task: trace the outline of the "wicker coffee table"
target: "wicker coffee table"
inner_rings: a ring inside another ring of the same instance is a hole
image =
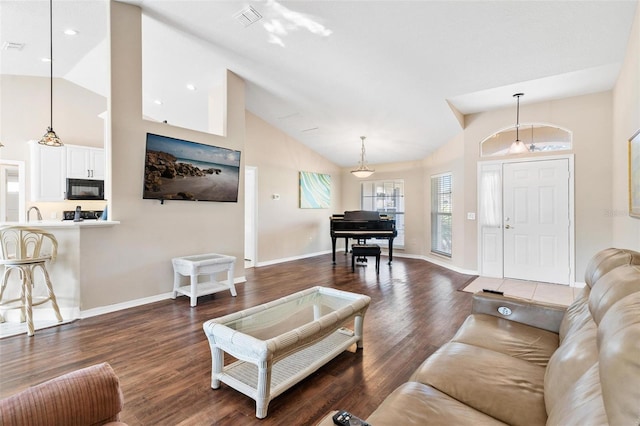
[[[363,347],[363,319],[370,302],[369,296],[323,287],[313,287],[267,303],[205,322],[203,327],[209,341],[212,355],[212,389],[219,389],[220,381],[256,400],[256,417],[261,418],[267,417],[268,402],[305,378],[355,343],[359,349]],[[224,352],[238,360],[224,366]],[[353,323],[353,330],[344,327]]]

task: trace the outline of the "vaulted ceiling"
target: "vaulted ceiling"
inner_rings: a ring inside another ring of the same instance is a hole
[[[207,129],[206,107],[211,89],[219,84],[223,69],[229,68],[247,81],[246,108],[340,166],[354,166],[359,157],[361,135],[366,136],[367,158],[371,164],[422,159],[462,130],[454,111],[466,114],[514,105],[512,93],[523,92],[522,104],[610,90],[620,70],[637,4],[637,0],[609,1],[427,1],[344,1],[247,1],[125,0],[143,9],[144,76],[144,116],[196,129]],[[55,73],[108,97],[107,1],[53,0]],[[48,2],[0,0],[0,73],[48,76],[49,65],[39,60],[48,56]],[[246,27],[237,15],[249,6],[262,17]],[[74,37],[62,33],[66,27],[78,30]]]

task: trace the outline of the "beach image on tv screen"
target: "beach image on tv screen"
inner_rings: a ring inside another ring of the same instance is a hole
[[[238,193],[240,162],[240,152],[224,148],[148,133],[146,141],[145,169],[143,199],[237,202]]]

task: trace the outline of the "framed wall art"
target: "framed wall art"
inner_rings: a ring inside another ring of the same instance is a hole
[[[240,165],[240,151],[234,150],[153,134],[147,132],[143,199],[173,200],[237,202],[238,196]]]
[[[629,173],[629,215],[633,217],[640,218],[640,129],[628,141]]]
[[[330,207],[331,195],[330,191],[331,187],[331,176],[327,174],[300,171],[299,174],[300,200],[300,208],[309,209],[327,209]]]

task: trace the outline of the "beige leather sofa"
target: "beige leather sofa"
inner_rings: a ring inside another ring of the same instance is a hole
[[[10,397],[0,400],[0,426],[42,426],[46,425],[83,426],[94,425],[127,426],[119,421],[119,414],[123,407],[123,399],[118,378],[109,364],[103,363],[71,372],[35,386],[29,388]]]
[[[473,296],[473,311],[452,339],[426,360],[405,383],[392,392],[366,420],[374,426],[391,425],[559,425],[595,425],[640,426],[640,265],[640,253],[627,250],[608,249],[600,252],[591,260],[586,273],[586,287],[568,309],[480,292]],[[511,315],[503,315],[497,310],[502,307],[510,308]],[[320,424],[333,424],[328,415]]]

